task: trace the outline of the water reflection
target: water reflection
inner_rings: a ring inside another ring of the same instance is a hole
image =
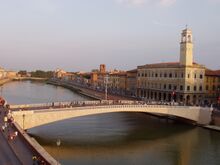
[[[59,101],[63,101],[82,100],[88,100],[88,98],[86,98],[77,94],[76,94],[71,91],[61,87],[58,87],[46,84],[42,82],[34,81],[35,82],[29,81],[13,81],[3,85],[2,90],[2,94],[5,99],[11,104],[24,104],[39,103],[43,103]]]

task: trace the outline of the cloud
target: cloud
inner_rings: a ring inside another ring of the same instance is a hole
[[[139,7],[149,5],[156,5],[164,7],[168,7],[173,5],[174,3],[175,5],[176,0],[114,0],[118,3],[126,6],[130,6]]]

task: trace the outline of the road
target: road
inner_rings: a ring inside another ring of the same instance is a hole
[[[39,157],[40,155],[34,151],[33,150],[28,144],[29,143],[25,142],[21,134],[18,133],[18,136],[13,140],[8,140],[8,135],[13,133],[16,131],[15,127],[11,126],[8,126],[9,129],[6,129],[4,132],[0,131],[0,165],[22,165],[20,164],[28,165],[32,165],[33,163],[32,157],[34,156],[38,156]],[[4,110],[0,108],[1,113],[0,116],[0,128],[2,128],[2,126],[4,123],[3,119],[4,115]]]
[[[1,130],[0,135],[0,164],[3,165],[21,165],[20,160],[17,158],[15,154],[12,150],[4,136]]]

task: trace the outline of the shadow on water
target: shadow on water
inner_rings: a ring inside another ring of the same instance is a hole
[[[95,115],[66,120],[34,128],[29,130],[28,133],[36,138],[41,144],[46,145],[55,145],[57,139],[62,139],[62,146],[68,147],[77,146],[86,147],[84,146],[96,147],[100,146],[101,147],[121,146],[134,143],[138,141],[150,141],[168,137],[180,133],[194,129],[194,127],[192,126],[169,120],[170,121],[142,113],[113,113],[109,114]]]

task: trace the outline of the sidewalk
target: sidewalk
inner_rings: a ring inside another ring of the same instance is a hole
[[[1,130],[1,139],[2,138],[4,139],[4,143],[6,143],[1,145],[6,145],[7,143],[7,148],[11,150],[11,153],[7,154],[12,156],[12,163],[13,165],[20,164],[28,165],[32,165],[33,163],[32,157],[35,156],[40,157],[40,155],[34,151],[31,147],[24,139],[22,135],[18,132],[18,135],[12,140],[8,138],[10,134],[12,134],[16,131],[17,131],[13,124],[8,124],[8,125],[4,132]],[[2,125],[4,124],[3,117],[4,119],[4,109],[0,109],[1,113],[0,118],[0,125],[1,129],[2,129]],[[6,158],[2,158],[2,160],[8,159],[7,156]],[[4,164],[0,163],[1,165],[5,165]],[[3,153],[0,157],[0,159],[2,155],[3,155]],[[3,142],[2,139],[1,142]],[[18,162],[20,163],[15,163]],[[10,163],[6,164],[7,165]],[[13,151],[13,155],[12,153]],[[0,161],[1,163],[1,159]]]

